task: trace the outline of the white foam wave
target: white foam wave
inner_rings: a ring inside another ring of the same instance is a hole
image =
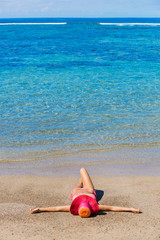
[[[0,25],[63,25],[68,23],[65,22],[61,22],[63,23],[0,23]]]
[[[109,25],[124,26],[160,26],[160,23],[98,23],[101,25]]]

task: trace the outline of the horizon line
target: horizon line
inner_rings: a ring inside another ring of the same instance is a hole
[[[135,18],[133,19],[142,18],[147,18],[147,19],[149,18],[160,19],[160,17],[0,17],[0,19],[35,19],[39,18],[40,19],[45,19],[43,18],[48,19],[67,19],[65,18],[70,19],[110,19],[115,18],[113,19],[117,18],[120,19],[118,18],[126,19]]]

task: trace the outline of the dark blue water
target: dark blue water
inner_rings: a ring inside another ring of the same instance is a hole
[[[18,152],[29,153],[31,156],[34,151],[40,152],[55,151],[61,153],[71,152],[84,150],[116,148],[116,146],[129,146],[134,147],[141,146],[150,147],[154,145],[159,146],[160,140],[160,43],[160,19],[0,19],[0,129],[0,142],[2,159],[7,156],[11,156]],[[52,24],[54,23],[65,23],[63,24]]]

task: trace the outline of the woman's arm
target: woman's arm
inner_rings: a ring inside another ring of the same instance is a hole
[[[103,205],[99,205],[99,211],[109,211],[124,212],[129,212],[140,213],[140,209],[138,208],[139,209],[129,208],[123,207],[111,206]]]
[[[69,212],[70,210],[70,205],[68,206],[57,206],[53,207],[41,208],[30,209],[30,212],[31,214],[39,212]]]

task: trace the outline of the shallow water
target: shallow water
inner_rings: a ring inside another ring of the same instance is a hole
[[[0,92],[1,96],[0,107],[0,130],[1,161],[21,161],[27,156],[30,161],[36,155],[46,159],[51,151],[53,157],[61,154],[70,154],[81,151],[102,150],[106,151],[123,147],[159,148],[160,138],[159,128],[160,122],[160,70],[159,66],[160,58],[160,19],[30,19],[0,19]],[[52,24],[54,23],[68,23],[66,24]],[[98,23],[108,23],[103,25]],[[135,22],[139,24],[130,24]]]

